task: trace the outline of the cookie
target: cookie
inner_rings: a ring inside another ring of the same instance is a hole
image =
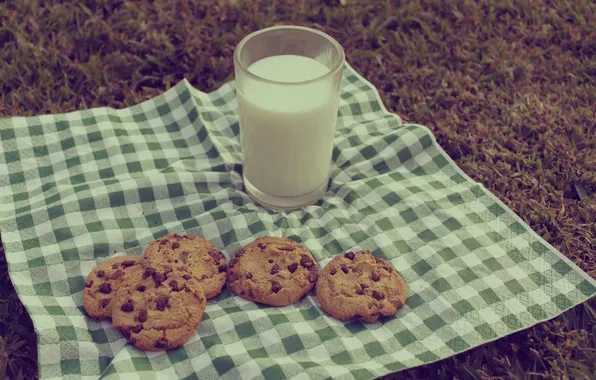
[[[226,282],[227,274],[227,266],[225,257],[212,243],[198,236],[193,237],[185,235],[170,234],[152,242],[145,251],[146,267],[154,269],[157,273],[165,273],[171,270],[190,273],[196,277],[202,287],[207,299],[213,298],[220,294]]]
[[[407,297],[407,287],[405,282],[392,266],[384,260],[374,256],[370,251],[361,251],[359,252],[350,252],[337,256],[327,264],[319,277],[316,288],[316,293],[322,309],[334,318],[344,321],[355,319],[369,323],[375,322],[382,316],[392,316],[404,305]]]
[[[318,275],[318,265],[308,249],[291,240],[277,237],[264,237],[258,239],[242,248],[228,264],[228,287],[232,293],[252,301],[272,306],[285,306],[295,303],[306,295],[315,285]]]
[[[137,281],[127,281],[126,286],[120,287],[113,301],[112,323],[114,327],[118,329],[126,339],[138,348],[147,351],[156,351],[173,349],[181,346],[195,333],[196,329],[202,318],[206,305],[206,298],[199,283],[195,277],[188,274],[172,271],[166,274],[161,274],[147,267],[141,278]]]
[[[100,264],[92,270],[86,279],[85,286],[82,296],[83,306],[89,316],[92,318],[100,320],[111,318],[111,303],[114,296],[125,279],[130,278],[141,278],[143,271],[143,257],[135,256],[121,256],[110,259]]]

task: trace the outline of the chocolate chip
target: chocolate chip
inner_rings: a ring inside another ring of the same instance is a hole
[[[281,285],[276,281],[271,281],[271,289],[273,293],[278,293],[281,289]]]
[[[242,257],[246,252],[246,250],[247,249],[244,248],[240,249],[236,256],[238,257]]]
[[[121,334],[127,339],[131,338],[130,337],[130,329],[128,328],[124,328],[120,330]]]
[[[191,290],[186,284],[184,287],[185,292],[190,292]]]
[[[280,268],[278,264],[275,264],[272,268],[270,272],[272,274],[277,274],[280,270]]]
[[[240,293],[241,296],[245,296],[246,294],[247,293],[243,290],[241,290]]]
[[[189,280],[193,277],[192,276],[188,274],[184,274],[183,277],[185,280]]]
[[[277,248],[280,250],[287,251],[294,251],[294,247],[288,246],[283,246],[285,247],[281,247]]]
[[[100,302],[100,306],[103,308],[107,307],[111,300],[109,299],[102,299]]]
[[[132,312],[134,309],[133,304],[129,302],[123,303],[120,309],[124,312]]]
[[[189,252],[185,251],[183,251],[180,253],[180,257],[185,264],[188,256],[189,256]]]
[[[376,263],[379,264],[384,264],[383,260],[377,257],[374,257]]]
[[[144,292],[146,289],[147,288],[143,285],[138,286],[136,289],[138,292]]]
[[[237,258],[234,258],[230,260],[228,264],[228,267],[232,268],[233,267],[237,264],[238,260]]]
[[[123,272],[121,270],[117,270],[117,271],[113,273],[110,277],[110,279],[114,279],[112,280],[119,279],[121,276],[122,278]]]
[[[364,293],[362,289],[358,289],[356,292],[356,294],[361,295],[365,294]]]
[[[309,256],[305,255],[301,255],[300,265],[307,268],[313,266],[313,261]]]
[[[180,243],[178,242],[173,242],[172,245],[172,249],[176,249],[180,247]]]
[[[105,273],[104,270],[99,270],[97,273],[97,277],[101,278],[102,277],[103,277]]]
[[[239,280],[239,278],[237,274],[231,274],[229,277],[229,282],[231,283]]]
[[[375,298],[377,300],[381,300],[385,298],[383,294],[378,292],[375,290],[373,290],[372,294],[373,298]]]
[[[337,268],[333,267],[335,268],[331,268],[330,273],[331,275],[335,275],[337,272]]]
[[[272,259],[268,259],[268,263],[272,263],[275,261]]]
[[[297,263],[293,263],[289,265],[288,264],[287,268],[290,273],[294,273],[297,269],[298,268],[298,264]]]
[[[143,275],[143,279],[145,279],[152,276],[155,272],[156,271],[152,268],[146,268]]]
[[[362,289],[365,289],[369,287],[369,285],[362,283],[360,285]]]
[[[143,328],[143,326],[142,325],[138,325],[134,327],[130,330],[134,333],[139,333]]]
[[[166,239],[165,239],[160,241],[160,245],[164,245],[168,243],[170,241]]]
[[[223,258],[224,260],[224,256],[221,252],[212,250],[208,252],[208,253],[216,263],[219,263]]]
[[[175,233],[173,236],[175,239],[182,239],[182,235],[181,237],[180,235]]]
[[[200,280],[204,280],[208,278],[209,277],[205,274],[203,274],[202,276],[201,274]]]
[[[174,280],[173,280],[169,282],[169,285],[173,291],[180,291],[180,289],[177,282]]]
[[[148,319],[148,314],[147,310],[141,310],[138,315],[137,318],[138,321],[142,323],[146,322]]]
[[[227,265],[225,264],[221,264],[223,265],[220,265],[218,269],[219,273],[221,273],[227,271]]]
[[[180,262],[178,261],[180,260],[176,259],[175,258],[174,263],[178,264]]]
[[[374,272],[371,272],[371,279],[376,282],[377,282],[381,279],[380,278],[377,272],[376,271],[372,271]]]
[[[126,268],[134,265],[135,263],[135,261],[131,260],[127,260],[123,262],[122,262],[121,266],[124,268]]]
[[[344,257],[350,260],[354,260],[355,256],[354,252],[348,251],[350,252],[345,253]]]
[[[385,269],[387,272],[392,273],[393,269],[391,267],[387,267],[387,266],[382,269]]]
[[[349,271],[349,267],[348,269],[347,265],[343,264],[341,264],[341,269],[346,275]]]
[[[254,292],[252,288],[249,288],[249,297],[254,299],[255,297]]]
[[[93,280],[91,280],[85,284],[85,287],[90,288],[91,288],[93,284]]]
[[[267,243],[265,243],[259,242],[257,245],[257,246],[260,250],[264,250],[267,246]]]
[[[153,275],[153,279],[156,287],[159,287],[163,281],[164,282],[166,279],[166,275],[163,273],[159,273],[155,272]]]
[[[187,235],[183,235],[182,238],[186,240],[191,240],[194,238],[192,238]]]
[[[157,310],[162,311],[164,310],[168,303],[168,296],[159,296],[156,300],[155,302]]]
[[[248,272],[245,274],[245,278],[248,279],[252,279],[253,276],[252,273]]]
[[[108,294],[112,291],[110,283],[106,282],[104,283],[102,283],[99,287],[99,291],[104,294]]]
[[[169,343],[167,339],[165,338],[160,338],[159,340],[155,342],[154,346],[157,348],[167,348]]]
[[[112,269],[117,269],[118,268],[118,264],[113,264],[112,267]]]

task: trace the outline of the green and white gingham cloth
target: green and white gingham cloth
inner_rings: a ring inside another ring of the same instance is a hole
[[[42,379],[221,379],[319,379],[323,378],[366,379],[445,358],[548,319],[596,294],[596,282],[544,241],[487,190],[461,172],[438,145],[427,128],[405,123],[385,110],[374,87],[346,65],[343,81],[329,192],[315,205],[289,213],[271,212],[255,204],[243,190],[239,127],[233,82],[210,94],[201,93],[184,81],[154,99],[124,110],[103,108],[58,115],[0,119],[0,229],[14,285],[33,320],[39,339],[39,372]],[[323,267],[332,257],[347,250],[366,249],[391,262],[409,284],[409,299],[396,316],[375,324],[345,323],[332,319],[321,310],[313,292],[295,305],[281,308],[262,306],[231,295],[227,290],[209,304],[195,335],[180,349],[149,354],[135,349],[107,322],[97,322],[86,317],[80,299],[86,275],[101,261],[124,253],[141,255],[144,247],[154,239],[171,232],[200,235],[212,241],[229,258],[255,237],[266,235],[285,236],[307,245]]]

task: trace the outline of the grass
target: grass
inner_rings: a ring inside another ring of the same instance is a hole
[[[390,1],[220,0],[215,2],[203,0],[55,1],[24,0],[0,3],[0,115],[30,115],[68,111],[97,106],[126,107],[161,93],[185,77],[198,89],[210,92],[233,77],[232,51],[241,38],[252,31],[276,24],[299,24],[321,29],[335,37],[345,48],[348,61],[379,89],[386,107],[407,120],[428,126],[446,151],[464,171],[499,197],[537,232],[590,275],[596,277],[596,67],[596,5],[589,1],[506,0],[502,1]],[[388,378],[527,379],[596,378],[596,303],[593,299],[553,320],[432,365],[405,371]],[[0,377],[29,378],[36,377],[36,339],[32,326],[9,281],[3,251],[0,260]]]

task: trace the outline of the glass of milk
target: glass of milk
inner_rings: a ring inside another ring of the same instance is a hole
[[[294,26],[277,26],[254,32],[243,39],[235,49],[234,58],[243,160],[243,179],[246,191],[255,201],[268,208],[280,210],[291,210],[315,203],[327,192],[332,156],[333,140],[338,110],[340,84],[345,57],[342,47],[330,36],[317,30]]]

